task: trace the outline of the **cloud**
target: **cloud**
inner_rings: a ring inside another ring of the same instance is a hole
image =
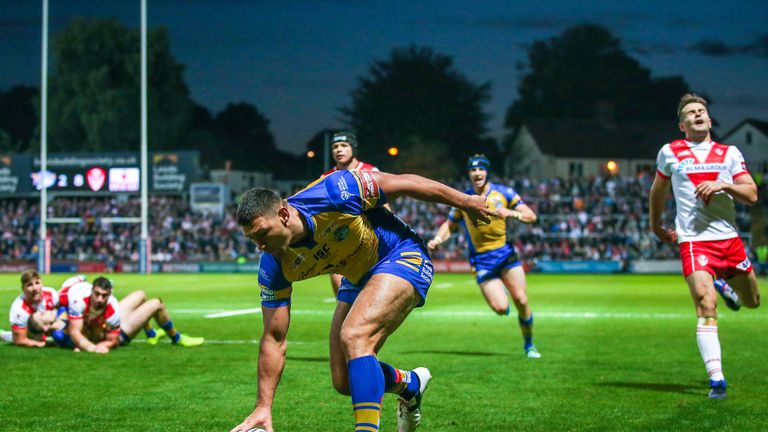
[[[748,55],[763,58],[768,58],[768,34],[764,34],[755,38],[753,42],[741,45],[737,44],[728,44],[722,41],[711,39],[702,40],[691,46],[689,48],[698,53],[705,56],[718,57],[728,57],[736,55]]]
[[[754,42],[743,47],[743,50],[745,53],[764,58],[768,58],[768,34],[763,34],[757,38]]]
[[[731,56],[737,53],[738,49],[734,46],[730,46],[721,41],[710,39],[706,39],[698,42],[690,47],[693,50],[705,56],[720,57],[724,57]]]
[[[628,40],[624,40],[622,44],[627,50],[627,51],[642,55],[666,55],[675,54],[680,51],[680,47],[671,43],[661,42],[651,42],[644,40],[638,40],[630,39]]]

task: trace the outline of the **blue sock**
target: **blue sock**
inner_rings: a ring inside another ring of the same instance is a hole
[[[518,317],[519,324],[520,326],[524,341],[524,349],[526,350],[530,349],[533,345],[532,338],[532,330],[534,318],[533,314],[527,319],[523,319],[522,317]]]
[[[120,336],[120,340],[122,345],[126,345],[130,343],[131,341],[131,339],[125,332],[121,331]]]
[[[398,394],[406,400],[409,400],[417,394],[420,388],[420,381],[417,375],[411,371],[398,370],[389,364],[379,361],[384,377],[384,393]]]
[[[164,329],[169,336],[170,334],[174,329],[174,327],[171,319],[164,324],[161,324],[160,327]],[[176,330],[175,335],[171,336],[170,336],[172,343],[178,343],[181,337],[181,333],[177,331]]]
[[[370,355],[353,359],[348,362],[348,369],[350,388],[355,420],[355,431],[379,431],[381,404],[384,392],[384,376],[380,365],[375,356]]]
[[[154,329],[150,327],[149,329],[145,328],[144,331],[147,337],[147,338],[151,338],[156,337],[156,333]]]

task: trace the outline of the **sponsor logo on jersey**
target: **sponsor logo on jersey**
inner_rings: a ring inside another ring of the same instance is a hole
[[[708,264],[708,257],[705,255],[699,255],[697,259],[698,263],[702,266],[707,266]]]
[[[743,270],[747,270],[751,264],[750,260],[748,258],[746,259],[737,265],[737,267]]]
[[[340,197],[344,200],[348,199],[350,197],[350,193],[348,191],[348,186],[346,181],[344,177],[342,175],[337,182],[337,187],[339,188],[340,192]]]
[[[305,261],[306,257],[304,254],[298,254],[291,264],[291,270],[294,270]]]
[[[679,173],[684,173],[688,174],[691,173],[712,172],[716,172],[725,171],[727,167],[725,164],[717,164],[713,163],[707,164],[695,164],[692,159],[686,159],[676,165],[675,170]]]
[[[693,156],[691,152],[688,150],[684,150],[679,153],[678,152],[678,157],[689,156]]]
[[[348,237],[350,230],[348,226],[344,225],[335,230],[333,236],[334,234],[334,238],[338,241],[342,241]]]
[[[718,155],[721,156],[723,155],[723,150],[720,148],[715,148],[714,152]]]
[[[363,189],[363,195],[365,199],[369,199],[378,198],[379,194],[378,185],[375,179],[366,171],[360,172],[361,176],[362,183]]]
[[[747,171],[747,166],[745,162],[746,161],[741,161],[741,166],[743,170]]]

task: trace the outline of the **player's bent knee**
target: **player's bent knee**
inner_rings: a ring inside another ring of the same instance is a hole
[[[343,326],[340,332],[340,338],[343,349],[348,358],[355,358],[373,351],[373,348],[375,344],[368,333],[362,329],[356,326]]]
[[[349,396],[350,392],[349,384],[347,376],[339,377],[333,376],[332,383],[334,388],[339,394]]]

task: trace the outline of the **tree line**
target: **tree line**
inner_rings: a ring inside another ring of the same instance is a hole
[[[345,127],[356,131],[361,144],[361,158],[386,170],[418,173],[436,177],[451,177],[461,172],[468,154],[483,152],[495,159],[505,149],[514,131],[529,117],[586,119],[609,113],[616,119],[672,119],[677,99],[690,88],[681,76],[656,77],[623,49],[620,40],[602,26],[583,23],[527,47],[527,60],[519,65],[518,95],[512,100],[505,118],[506,137],[499,142],[488,136],[488,115],[484,109],[491,96],[492,82],[474,83],[457,69],[451,56],[417,45],[394,48],[388,58],[373,61],[350,92],[350,103],[338,109]],[[53,67],[49,76],[48,143],[50,151],[134,151],[139,148],[139,30],[127,28],[114,19],[76,20],[55,36],[52,45]],[[268,117],[250,102],[233,102],[215,114],[193,100],[184,79],[184,66],[171,55],[171,39],[164,27],[148,30],[148,67],[149,143],[153,150],[174,149],[199,149],[203,166],[209,169],[222,168],[228,160],[233,169],[268,171],[281,178],[320,174],[322,158],[307,159],[279,149],[270,130]],[[36,152],[39,147],[39,88],[19,85],[0,93],[0,154],[12,152]],[[327,128],[317,132],[305,147],[320,154]],[[397,146],[401,154],[395,158],[387,156],[386,149]],[[297,172],[296,167],[309,166],[311,173]]]

